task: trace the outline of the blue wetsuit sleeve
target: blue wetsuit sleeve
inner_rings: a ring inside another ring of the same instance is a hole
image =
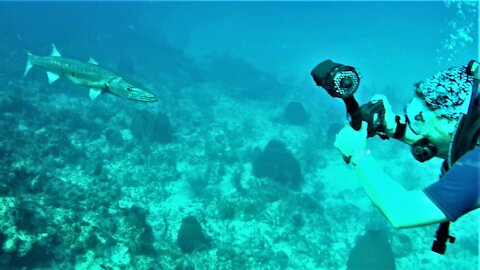
[[[443,211],[450,221],[454,221],[464,214],[479,207],[480,189],[480,147],[476,147],[476,148],[468,152],[457,161],[452,168],[441,177],[438,181],[427,187],[423,190],[426,194],[436,205],[439,209]]]

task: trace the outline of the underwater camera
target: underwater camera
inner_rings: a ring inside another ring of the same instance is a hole
[[[335,98],[341,98],[345,103],[347,111],[351,118],[351,126],[356,130],[360,130],[362,121],[368,122],[368,136],[371,137],[377,134],[382,138],[388,138],[384,133],[385,129],[385,121],[384,123],[385,110],[383,105],[383,101],[371,102],[360,106],[353,96],[360,84],[360,76],[357,70],[353,67],[334,62],[330,60],[325,60],[319,64],[311,71],[311,75],[316,84],[322,87],[327,91],[329,95]]]
[[[330,60],[325,60],[319,64],[312,70],[311,74],[313,78],[317,85],[322,87],[333,97],[338,97],[342,99],[352,97],[358,88],[360,81],[360,77],[358,73],[354,67],[344,65],[334,62]]]

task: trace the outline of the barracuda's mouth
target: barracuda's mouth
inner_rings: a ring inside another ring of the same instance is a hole
[[[134,98],[132,98],[139,101],[150,102],[154,102],[158,100],[155,96],[139,96]]]
[[[155,95],[144,90],[138,89],[132,89],[128,96],[128,99],[141,101],[146,102],[153,102],[157,101],[157,99]]]

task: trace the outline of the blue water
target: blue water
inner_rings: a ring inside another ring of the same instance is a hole
[[[478,5],[474,2],[449,4],[438,1],[408,2],[321,2],[0,2],[0,92],[2,172],[0,193],[4,206],[0,211],[2,224],[0,262],[1,269],[102,269],[325,269],[346,269],[348,257],[357,236],[371,223],[370,219],[352,221],[351,217],[330,216],[333,205],[359,219],[366,213],[388,228],[388,223],[369,205],[365,194],[353,184],[346,189],[356,195],[346,200],[340,191],[302,189],[293,193],[273,191],[269,181],[257,183],[251,169],[252,161],[271,139],[280,139],[297,160],[307,186],[329,187],[324,175],[350,175],[332,145],[332,138],[345,116],[343,104],[333,99],[313,83],[309,71],[325,58],[356,67],[362,73],[361,86],[356,96],[364,103],[375,93],[387,94],[396,112],[413,96],[413,84],[451,66],[465,65],[478,57]],[[42,56],[50,55],[52,42],[65,57],[86,61],[92,56],[101,65],[134,79],[158,96],[158,104],[143,104],[104,94],[92,103],[88,98],[88,90],[63,79],[50,86],[43,71],[36,67],[23,79],[27,51]],[[387,229],[398,269],[434,269],[453,263],[457,269],[474,269],[478,264],[478,234],[469,239],[460,227],[460,242],[450,247],[451,255],[439,258],[429,252],[434,226],[412,232]],[[178,247],[177,236],[183,217],[196,215],[207,235],[213,238],[185,256]],[[394,147],[385,147],[379,158],[398,160],[390,164],[406,171],[394,175],[421,180],[422,185],[408,182],[411,187],[419,188],[435,180],[437,162],[418,169],[427,171],[426,179],[407,170],[405,166],[417,166],[405,150],[399,158]],[[283,110],[290,101],[303,103],[308,115],[308,125],[290,125],[281,119]],[[298,205],[303,195],[315,202]],[[336,222],[342,224],[336,229],[321,228]],[[186,194],[177,195],[183,185],[189,187]],[[75,195],[57,196],[70,189]],[[29,235],[29,240],[18,240],[20,234]],[[468,220],[465,226],[472,230],[474,221]],[[76,201],[64,203],[72,196]],[[401,244],[406,238],[412,244]],[[321,213],[310,215],[312,209]]]

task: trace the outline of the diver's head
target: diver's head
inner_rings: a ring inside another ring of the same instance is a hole
[[[405,110],[409,131],[409,141],[415,142],[412,145],[412,153],[418,160],[423,161],[427,160],[434,156],[442,158],[447,158],[452,138],[458,123],[462,116],[467,113],[473,86],[473,77],[467,74],[467,67],[455,67],[439,73],[430,78],[415,85],[415,95],[411,102],[406,106]]]
[[[448,154],[449,146],[453,133],[459,120],[449,119],[445,117],[439,116],[427,106],[425,102],[422,98],[415,96],[412,100],[406,107],[406,112],[408,127],[411,131],[410,136],[410,140],[413,142],[412,147],[412,152],[417,160],[424,161],[436,156],[442,158],[446,158]]]

